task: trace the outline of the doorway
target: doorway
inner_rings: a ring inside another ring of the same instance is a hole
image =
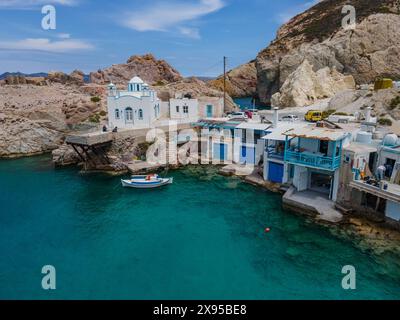
[[[331,197],[331,191],[333,183],[333,177],[332,175],[316,172],[311,172],[310,181],[310,190],[311,190],[328,195]]]
[[[329,147],[329,141],[327,141],[321,140],[320,143],[319,148],[319,152],[321,153],[325,156],[327,156]]]

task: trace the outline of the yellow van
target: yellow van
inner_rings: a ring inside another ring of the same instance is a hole
[[[322,116],[322,112],[320,111],[311,110],[306,113],[305,118],[306,121],[315,122],[323,120]]]

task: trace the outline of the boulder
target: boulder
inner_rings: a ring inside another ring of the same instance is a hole
[[[137,75],[149,84],[163,84],[178,81],[182,79],[182,77],[177,70],[176,70],[165,61],[163,60],[158,60],[151,54],[145,54],[147,55],[140,56],[136,55],[129,58],[125,64],[117,64],[105,69],[90,73],[90,82],[97,84],[107,84],[111,82],[115,84],[121,84],[126,85],[130,79]]]
[[[307,60],[304,60],[300,66],[291,74],[287,78],[281,88],[280,93],[275,94],[272,99],[272,104],[281,108],[306,106],[315,103],[317,100],[329,98],[333,96],[338,92],[343,90],[355,88],[355,82],[352,76],[345,76],[338,72],[335,68],[331,69],[326,67],[314,72],[313,67]]]

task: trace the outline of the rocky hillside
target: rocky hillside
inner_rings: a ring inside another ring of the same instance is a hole
[[[256,60],[257,76],[257,91],[262,102],[270,103],[272,95],[278,92],[289,76],[307,59],[313,68],[314,72],[326,67],[346,75],[352,75],[357,84],[370,83],[380,76],[390,77],[395,79],[400,78],[400,38],[397,33],[400,28],[400,19],[399,12],[400,4],[398,0],[355,0],[351,1],[343,0],[324,0],[305,12],[295,17],[279,29],[276,39],[265,49],[259,53]],[[347,4],[351,4],[356,8],[357,16],[357,25],[356,30],[344,30],[341,26],[341,21],[344,16],[341,13],[342,7]]]
[[[57,148],[62,144],[66,134],[78,130],[86,130],[97,127],[107,120],[106,105],[106,89],[109,81],[116,83],[120,89],[126,89],[127,83],[133,76],[138,75],[150,83],[152,88],[156,90],[161,98],[165,101],[177,94],[184,95],[188,94],[195,98],[207,96],[212,97],[222,97],[223,93],[211,87],[204,82],[195,78],[183,79],[176,70],[163,61],[156,60],[152,55],[131,57],[126,64],[117,65],[91,75],[93,83],[85,83],[85,76],[82,71],[76,70],[69,75],[62,72],[53,71],[48,73],[45,77],[28,77],[18,74],[8,74],[6,78],[0,81],[0,142],[0,158],[35,154],[49,151]],[[227,111],[233,110],[235,106],[233,101],[228,95]]]
[[[230,96],[235,98],[244,97],[251,97],[256,94],[257,82],[257,72],[255,64],[255,60],[248,63],[240,66],[231,70],[227,73],[226,82],[226,88],[227,92]],[[212,87],[222,92],[224,88],[224,83],[223,76],[221,76],[216,79],[208,82]]]
[[[163,101],[167,101],[171,98],[175,97],[176,94],[181,95],[189,95],[193,98],[198,98],[206,96],[209,97],[223,97],[223,92],[210,86],[206,83],[194,77],[189,78],[185,78],[180,81],[161,86],[155,86],[152,88],[157,91],[158,95]],[[228,93],[226,96],[227,100],[226,107],[227,112],[235,110],[236,105]]]
[[[90,73],[90,82],[98,84],[108,84],[112,82],[115,84],[126,84],[132,77],[136,75],[140,77],[150,85],[157,84],[164,84],[178,81],[182,79],[180,73],[171,66],[165,60],[158,60],[151,54],[148,54],[141,56],[136,55],[129,58],[125,64],[117,64],[105,69]]]
[[[76,125],[81,125],[86,122],[88,127],[95,126],[105,115],[105,99],[99,97],[100,101],[93,99],[93,94],[102,93],[101,89],[88,86],[81,87],[69,84],[52,83],[41,86],[29,84],[7,85],[0,86],[0,127],[0,157],[8,157],[35,154],[49,151],[55,149],[61,144],[66,133],[76,129]]]

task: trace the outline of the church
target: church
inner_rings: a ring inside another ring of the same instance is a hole
[[[114,84],[111,83],[108,87],[108,95],[107,104],[108,108],[109,128],[124,128],[129,129],[146,128],[150,128],[153,123],[161,117],[161,102],[154,90],[151,90],[148,84],[138,77],[134,77],[129,81],[127,91],[119,91]]]
[[[136,75],[130,80],[126,91],[117,90],[116,86],[111,83],[108,87],[108,96],[107,100],[108,116],[108,124],[110,129],[118,128],[119,129],[145,129],[155,127],[165,121],[172,120],[181,123],[189,123],[196,122],[202,118],[211,118],[220,117],[224,114],[223,99],[218,97],[199,97],[199,99],[193,99],[178,93],[174,99],[164,102],[159,99],[156,91],[152,90],[149,85]]]

